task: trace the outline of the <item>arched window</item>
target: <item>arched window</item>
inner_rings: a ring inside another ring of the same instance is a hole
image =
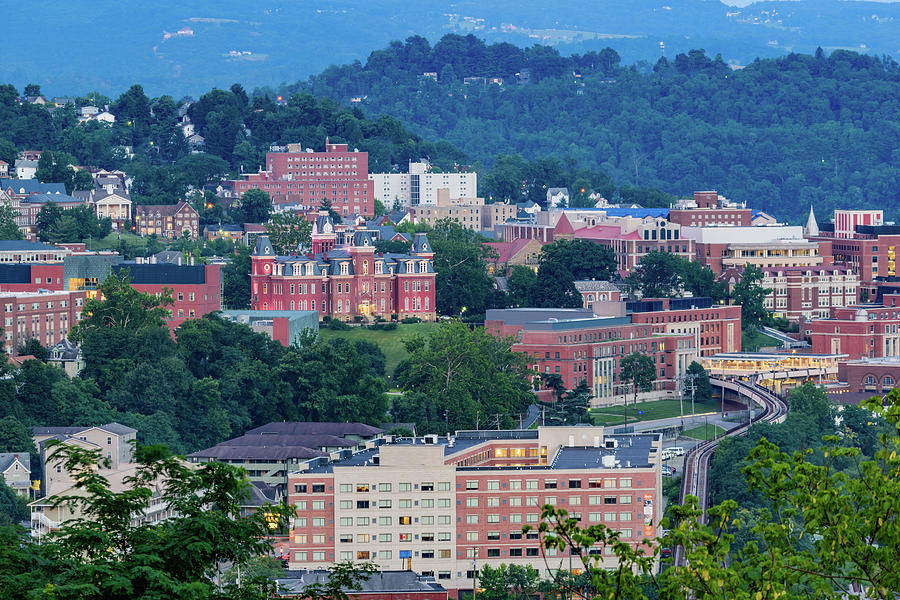
[[[887,375],[882,378],[882,392],[888,392],[895,386],[895,382],[892,376]]]
[[[407,311],[409,310],[409,298],[407,297],[408,298],[404,298],[404,310]]]
[[[864,387],[865,391],[870,391],[875,392],[877,384],[876,379],[873,375],[867,375],[864,379]]]
[[[369,273],[369,268],[368,261],[364,261],[363,264],[363,273],[364,275],[368,275]]]
[[[590,293],[592,294],[588,294],[587,300],[590,302],[593,302],[594,300],[594,294]]]

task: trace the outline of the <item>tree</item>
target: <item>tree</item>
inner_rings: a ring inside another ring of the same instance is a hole
[[[0,206],[0,240],[19,240],[24,238],[15,220],[19,215],[18,211],[15,211],[7,201]]]
[[[374,205],[374,216],[378,217],[379,216],[386,214],[386,208],[383,202],[379,198],[375,198],[373,205]]]
[[[251,249],[242,245],[235,247],[231,262],[223,270],[223,302],[226,307],[232,309],[250,308],[250,274],[252,266],[250,257]]]
[[[585,240],[558,240],[553,243],[544,246],[541,251],[540,262],[541,268],[548,262],[555,261],[565,266],[571,273],[575,280],[611,280],[617,273],[617,263],[615,255],[611,248]]]
[[[678,295],[682,290],[681,260],[678,256],[672,253],[653,250],[645,255],[629,275],[626,280],[635,290],[639,291],[642,297],[653,298],[665,298]]]
[[[486,564],[479,569],[478,578],[479,591],[477,595],[486,600],[526,600],[537,594],[540,580],[539,572],[533,567],[529,565],[499,564],[495,569]]]
[[[136,471],[127,480],[128,490],[113,492],[108,481],[96,471],[107,462],[98,451],[63,444],[51,445],[53,453],[73,476],[77,492],[66,499],[83,517],[71,521],[55,535],[38,545],[24,539],[16,541],[5,531],[1,547],[5,566],[0,579],[8,598],[24,598],[26,589],[49,589],[61,597],[113,600],[132,598],[220,598],[224,599],[269,598],[274,592],[271,582],[255,580],[219,589],[216,579],[222,564],[243,564],[272,550],[267,537],[272,523],[282,527],[289,519],[288,506],[268,506],[248,517],[241,510],[249,495],[247,477],[240,469],[223,463],[210,463],[192,469],[159,446],[138,446],[135,450]],[[172,518],[148,524],[134,518],[158,501],[172,508]]]
[[[33,338],[29,338],[18,348],[18,354],[23,355],[34,356],[36,360],[46,361],[49,355],[48,349],[41,345],[39,340]]]
[[[713,390],[708,373],[704,367],[696,361],[692,361],[686,371],[687,375],[693,378],[694,393],[694,397],[703,400],[707,400],[711,399]]]
[[[527,306],[529,294],[536,282],[537,276],[534,270],[524,265],[514,265],[511,270],[507,280],[507,306],[514,307]]]
[[[554,261],[549,261],[539,268],[534,285],[529,288],[527,299],[528,306],[533,307],[564,308],[577,308],[583,306],[583,299],[574,284],[574,279],[571,273],[564,264]]]
[[[93,333],[98,331],[111,330],[132,333],[146,327],[162,328],[169,313],[166,307],[174,303],[169,290],[161,296],[140,292],[130,285],[130,274],[126,268],[116,273],[110,273],[97,288],[98,293],[97,298],[88,299],[85,303],[82,320],[72,327],[69,336],[73,341],[80,342]]]
[[[744,268],[741,280],[734,285],[731,291],[731,300],[733,304],[741,306],[742,326],[743,330],[756,329],[760,326],[766,315],[766,311],[764,302],[766,297],[772,290],[762,287],[763,273],[759,267],[748,264]]]
[[[24,89],[24,95],[27,97],[33,97],[41,95],[40,85],[36,84],[27,84]]]
[[[75,184],[75,171],[72,167],[74,160],[72,156],[63,152],[43,151],[40,157],[35,177],[43,183],[63,183],[66,189],[66,193],[69,194],[74,190]]]
[[[263,223],[268,220],[272,210],[272,202],[269,196],[265,191],[257,189],[252,189],[242,193],[240,204],[237,208],[232,208],[234,221],[240,223]]]
[[[471,329],[459,320],[450,320],[442,323],[426,337],[417,336],[403,342],[410,356],[398,366],[394,381],[404,392],[404,397],[393,402],[392,415],[396,421],[418,423],[421,431],[443,433],[457,429],[474,428],[479,420],[497,419],[502,427],[514,425],[516,415],[525,410],[534,398],[524,356],[511,350],[512,340],[496,338],[479,327]]]
[[[378,239],[375,243],[375,251],[379,253],[390,253],[405,254],[409,252],[411,247],[411,242],[397,240],[395,241]]]
[[[15,524],[26,522],[30,521],[30,509],[25,498],[19,495],[4,481],[0,479],[0,527]]]
[[[724,283],[716,281],[716,276],[710,268],[696,261],[692,261],[682,260],[680,272],[684,290],[691,292],[694,297],[710,297],[716,302],[724,300],[726,293],[726,287]]]
[[[638,392],[650,389],[656,377],[656,367],[652,358],[644,354],[634,352],[621,359],[620,364],[622,381],[631,385],[633,392],[634,403],[636,406]],[[627,397],[625,403],[625,423],[627,426]]]
[[[30,429],[24,425],[21,421],[12,415],[0,418],[0,452],[23,452],[36,453],[36,451]]]
[[[436,272],[436,306],[439,313],[446,315],[461,315],[464,311],[470,315],[484,314],[485,310],[491,306],[493,294],[493,283],[487,272],[486,259],[494,253],[493,249],[485,245],[483,240],[477,233],[463,227],[458,222],[442,218],[428,236],[434,251],[434,268]]]
[[[362,584],[378,571],[377,565],[373,563],[356,563],[347,561],[334,563],[328,570],[328,576],[322,584],[318,582],[305,586],[298,596],[299,600],[350,600],[348,593],[362,588]]]
[[[549,403],[544,403],[544,415],[543,424],[552,426],[572,425],[590,423],[589,410],[592,393],[586,381],[581,381],[575,389],[567,392],[563,389],[563,393],[557,392],[557,401]]]
[[[294,212],[279,212],[272,215],[265,227],[271,243],[276,252],[284,254],[296,253],[301,248],[310,249],[312,225],[305,217]]]

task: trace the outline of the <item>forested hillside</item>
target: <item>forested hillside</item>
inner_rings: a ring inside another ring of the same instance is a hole
[[[564,58],[553,48],[538,46],[524,50],[508,44],[487,45],[473,36],[448,35],[432,47],[423,37],[412,37],[371,54],[366,63],[331,67],[318,76],[284,89],[288,91],[306,90],[344,102],[362,96],[362,108],[370,117],[388,113],[427,139],[444,139],[484,164],[493,164],[498,154],[520,154],[526,158],[557,157],[564,162],[604,172],[618,183],[657,188],[676,195],[714,187],[734,199],[797,221],[812,203],[823,216],[836,207],[881,206],[896,218],[900,174],[900,69],[895,61],[839,51],[756,61],[741,70],[732,70],[720,57],[710,58],[701,49],[659,60],[655,65],[623,66],[612,49]],[[503,78],[503,86],[480,81],[463,82],[466,77]],[[528,81],[522,82],[515,74],[528,72]],[[427,72],[438,73],[437,80],[422,75]]]

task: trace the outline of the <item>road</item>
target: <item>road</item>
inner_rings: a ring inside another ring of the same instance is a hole
[[[690,494],[699,498],[699,507],[704,513],[708,507],[709,494],[708,481],[708,471],[711,459],[720,440],[724,437],[744,435],[751,426],[747,422],[739,425],[734,425],[719,438],[699,443],[688,451],[684,458],[684,469],[682,477],[681,502]],[[783,422],[788,412],[787,404],[783,399],[764,388],[744,382],[712,379],[713,384],[736,392],[763,408],[763,411],[752,419],[752,423],[763,421],[774,423]],[[679,546],[675,551],[674,563],[676,567],[685,565],[685,558],[683,548]]]

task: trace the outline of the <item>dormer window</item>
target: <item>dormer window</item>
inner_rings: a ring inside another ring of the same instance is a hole
[[[420,272],[427,272],[427,261],[421,261],[420,264]]]
[[[340,274],[343,275],[348,275],[349,273],[349,264],[346,262],[342,262],[340,265]]]

